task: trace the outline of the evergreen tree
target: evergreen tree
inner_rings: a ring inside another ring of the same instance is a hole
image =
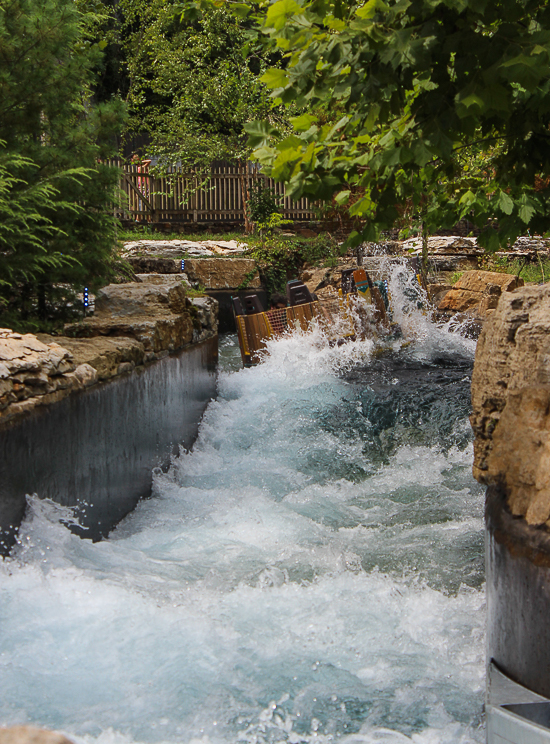
[[[0,309],[3,324],[34,316],[45,322],[50,314],[55,295],[68,286],[78,291],[85,285],[92,288],[109,279],[116,248],[116,223],[113,213],[114,199],[118,181],[118,169],[99,163],[115,154],[116,138],[124,117],[123,106],[119,100],[95,104],[92,97],[95,74],[102,52],[99,44],[92,41],[93,26],[99,22],[97,14],[80,11],[73,0],[0,0],[0,154],[0,213],[9,217],[0,231]]]

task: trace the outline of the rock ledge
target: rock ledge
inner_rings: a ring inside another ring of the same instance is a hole
[[[97,294],[95,314],[81,323],[65,326],[66,337],[14,333],[9,329],[0,329],[0,426],[12,423],[38,407],[57,402],[73,392],[140,369],[170,353],[217,335],[217,301],[208,297],[187,298],[183,283],[175,278],[171,281],[108,285]]]
[[[496,485],[506,493],[508,506],[513,515],[524,517],[529,525],[550,525],[550,286],[526,286],[503,294],[494,313],[484,325],[478,342],[472,381],[472,409],[471,422],[475,437],[473,474],[481,483]]]

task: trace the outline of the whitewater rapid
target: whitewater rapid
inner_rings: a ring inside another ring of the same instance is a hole
[[[406,348],[400,340],[382,354],[369,341],[332,349],[317,333],[291,336],[272,343],[266,362],[252,369],[238,370],[238,348],[232,335],[223,339],[218,398],[209,404],[193,449],[175,458],[169,471],[154,473],[154,493],[102,543],[79,539],[68,530],[70,511],[32,497],[15,554],[0,565],[0,724],[28,723],[63,730],[77,742],[105,744],[158,743],[199,744],[336,742],[340,744],[466,744],[483,741],[484,626],[482,490],[471,477],[472,448],[467,418],[473,343],[423,320]]]

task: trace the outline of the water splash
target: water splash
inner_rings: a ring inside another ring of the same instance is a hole
[[[467,433],[468,389],[472,347],[444,329],[436,329],[416,306],[413,312],[421,329],[406,348],[381,351],[374,342],[354,342],[334,349],[319,332],[293,334],[271,344],[263,365],[231,372],[238,350],[232,337],[221,342],[229,370],[220,373],[219,397],[207,410],[194,449],[175,458],[169,473],[155,472],[153,494],[104,541],[96,544],[76,537],[63,525],[74,517],[50,502],[32,499],[16,553],[0,567],[0,721],[5,724],[28,722],[64,730],[80,744],[291,742],[419,744],[482,742],[483,638],[482,493],[471,477],[471,444]]]

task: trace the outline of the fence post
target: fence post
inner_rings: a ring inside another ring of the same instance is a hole
[[[150,191],[150,200],[152,207],[151,216],[151,220],[153,223],[158,222],[159,218],[158,207],[158,203],[159,197],[157,193],[158,189],[158,182],[157,178],[153,178],[149,175]]]
[[[193,222],[196,224],[198,221],[198,201],[199,197],[198,190],[198,180],[196,176],[196,171],[193,171],[192,183],[193,195]]]

